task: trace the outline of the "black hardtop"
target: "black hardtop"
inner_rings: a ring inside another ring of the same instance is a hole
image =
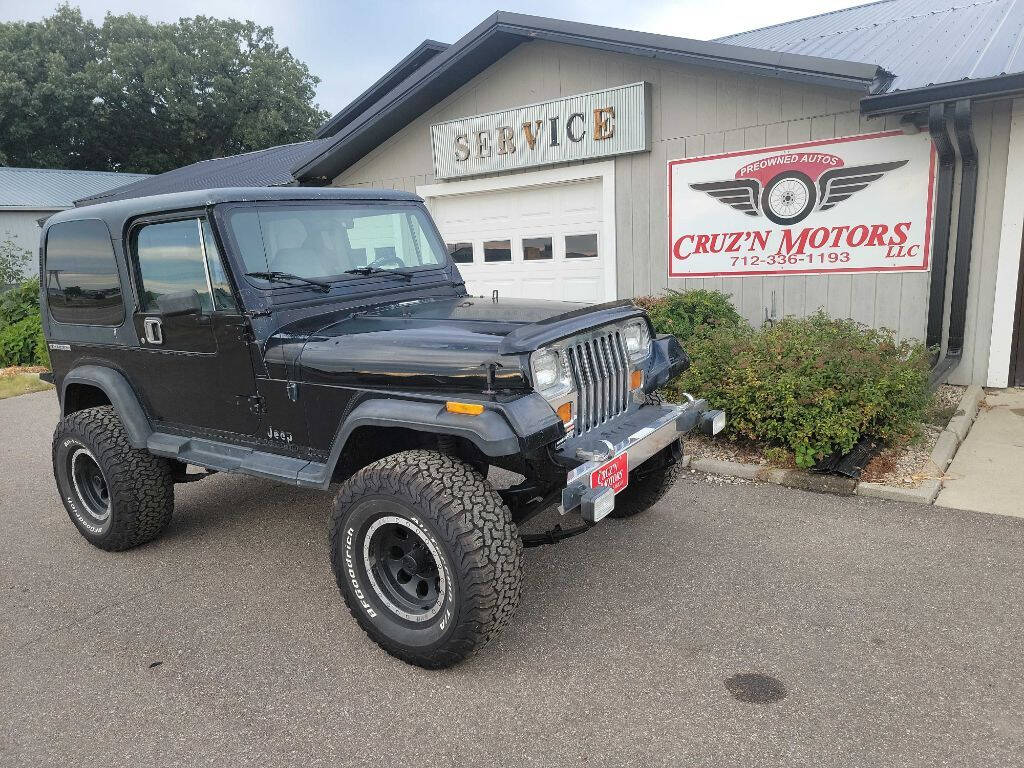
[[[66,210],[53,215],[46,220],[45,229],[57,223],[90,219],[98,219],[105,222],[114,238],[119,238],[126,222],[140,216],[200,208],[221,203],[260,201],[320,201],[331,200],[354,201],[387,201],[422,202],[422,198],[414,194],[392,189],[289,186],[291,187],[215,188],[140,197],[95,204]]]

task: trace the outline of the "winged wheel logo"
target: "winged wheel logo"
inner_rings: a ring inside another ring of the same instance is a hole
[[[887,173],[907,165],[907,160],[843,167],[842,158],[824,153],[794,153],[763,158],[741,167],[733,180],[689,184],[691,189],[705,193],[737,211],[751,217],[764,216],[778,225],[793,225],[803,220],[814,210],[828,210],[864,189]]]

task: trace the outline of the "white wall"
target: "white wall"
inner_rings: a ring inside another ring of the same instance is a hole
[[[14,242],[17,246],[29,252],[29,256],[24,264],[24,271],[26,276],[36,274],[38,270],[38,253],[41,230],[37,223],[39,218],[52,214],[54,211],[0,210],[0,242],[7,240]]]

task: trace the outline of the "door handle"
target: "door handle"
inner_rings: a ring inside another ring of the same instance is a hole
[[[159,345],[163,344],[162,322],[160,318],[156,317],[146,317],[144,320],[144,333],[146,341],[151,344]]]

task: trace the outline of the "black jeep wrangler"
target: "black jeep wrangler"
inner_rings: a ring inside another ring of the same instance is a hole
[[[433,668],[454,664],[495,635],[515,611],[520,595],[523,546],[573,535],[606,516],[629,517],[654,503],[672,481],[684,433],[695,427],[712,434],[722,428],[725,416],[698,399],[675,405],[661,403],[653,392],[689,364],[674,337],[653,338],[647,316],[627,301],[596,305],[470,296],[421,199],[385,189],[280,188],[204,190],[105,203],[58,213],[46,221],[42,235],[42,313],[62,414],[53,439],[53,469],[63,504],[84,538],[104,550],[125,550],[156,538],[172,519],[174,485],[218,472],[242,473],[315,489],[338,485],[330,526],[331,561],[341,593],[360,626],[385,650],[410,663]],[[580,524],[522,538],[516,525],[554,503]],[[492,465],[525,478],[500,491],[485,479]]]

